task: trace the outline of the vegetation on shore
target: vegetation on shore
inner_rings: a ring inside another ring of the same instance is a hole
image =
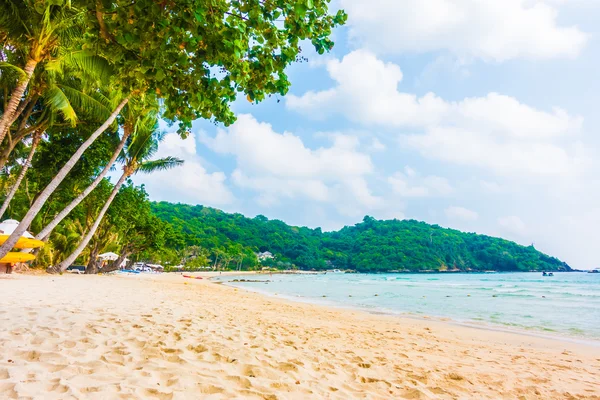
[[[267,251],[273,253],[275,258],[262,261],[260,266],[273,266],[281,269],[296,268],[306,270],[322,270],[334,268],[355,270],[359,272],[378,272],[401,271],[405,272],[442,271],[548,271],[571,270],[568,265],[555,258],[541,253],[532,246],[522,246],[507,240],[449,229],[412,220],[400,220],[379,221],[367,216],[361,223],[346,227],[336,232],[323,232],[319,229],[290,226],[281,221],[268,219],[263,216],[247,218],[240,214],[229,214],[213,208],[161,202],[152,204],[153,213],[170,226],[164,245],[171,251],[192,246],[203,249],[206,259],[215,260],[219,254],[224,259],[243,259],[244,268],[256,267],[258,263],[253,253]]]
[[[333,48],[332,30],[346,21],[345,12],[330,13],[328,0],[288,0],[266,1],[225,0],[126,0],[12,0],[0,2],[0,201],[0,215],[20,220],[16,229],[0,246],[0,259],[10,252],[26,229],[49,243],[38,254],[35,265],[49,267],[48,272],[61,273],[73,262],[88,264],[87,272],[107,271],[95,265],[95,255],[108,249],[145,258],[145,253],[162,249],[163,227],[151,214],[144,189],[134,187],[128,179],[137,172],[146,173],[179,165],[181,161],[172,157],[153,159],[163,133],[157,128],[160,120],[176,126],[181,139],[187,138],[194,119],[205,119],[228,126],[236,120],[230,106],[239,96],[255,104],[271,96],[285,96],[291,85],[285,70],[293,63],[303,61],[301,44],[311,43],[319,55]],[[119,164],[123,172],[115,185],[104,178],[110,169]],[[198,263],[198,255],[193,251],[185,260]]]

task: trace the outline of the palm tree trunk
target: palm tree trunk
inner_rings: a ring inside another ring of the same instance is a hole
[[[8,208],[8,207],[12,199],[16,193],[30,165],[38,144],[41,137],[42,133],[35,133],[33,139],[30,151],[28,156],[15,183],[8,194],[5,200],[0,209],[0,220]]]
[[[14,149],[14,148],[18,142],[13,142],[9,137],[9,139],[6,144],[6,145],[2,150],[0,154],[0,170],[3,169],[10,156],[10,155]]]
[[[53,220],[36,235],[36,239],[40,240],[50,234],[57,225],[78,205],[92,192],[107,174],[121,152],[130,133],[129,131],[125,131],[123,137],[114,152],[108,163],[102,171],[90,185],[55,217]]]
[[[0,154],[0,171],[4,168],[11,154],[14,149],[29,133],[41,130],[45,130],[48,125],[44,122],[28,128],[19,127],[13,138],[9,130],[4,138],[8,140],[7,141],[5,146]]]
[[[87,266],[86,265],[85,274],[96,274],[98,269],[98,262],[97,258],[99,254],[100,248],[99,244],[97,243],[93,248],[91,252],[90,253],[90,259]]]
[[[13,91],[9,102],[4,112],[0,121],[0,143],[2,143],[7,131],[19,115],[15,115],[19,104],[21,101],[24,93],[30,81],[36,66],[38,62],[33,59],[28,59],[24,71],[27,77],[17,84],[17,85]]]
[[[27,97],[21,104],[17,110],[16,113],[15,119],[23,113],[24,113],[21,123],[20,123],[14,138],[12,136],[9,128],[5,136],[7,142],[0,156],[0,170],[3,169],[11,153],[19,142],[26,136],[28,131],[25,127],[30,116],[37,101],[38,96],[33,96],[33,100],[31,97]],[[34,132],[42,126],[38,125],[39,126],[30,132]]]
[[[21,236],[26,230],[45,204],[45,203],[81,157],[85,151],[114,121],[122,109],[128,101],[130,97],[126,97],[119,105],[105,122],[83,143],[59,172],[45,189],[41,192],[28,211],[16,229],[0,248],[0,258],[4,257],[14,246]]]
[[[73,253],[56,266],[49,268],[47,272],[56,273],[64,272],[77,258],[89,243],[99,226],[104,216],[118,192],[120,188],[130,174],[124,172],[119,180],[116,184],[102,209],[100,211],[94,223]]]

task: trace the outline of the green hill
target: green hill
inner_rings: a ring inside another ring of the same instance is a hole
[[[537,251],[533,246],[526,247],[503,239],[459,231],[412,220],[396,220],[380,221],[367,216],[361,223],[346,227],[336,232],[322,232],[320,228],[314,229],[290,226],[279,220],[269,220],[263,216],[248,218],[240,214],[230,214],[208,207],[161,202],[152,204],[153,213],[169,224],[166,247],[179,250],[192,246],[198,246],[208,251],[214,259],[219,254],[237,254],[247,258],[243,265],[249,264],[254,252],[269,251],[275,255],[275,259],[267,262],[283,268],[292,266],[307,270],[322,270],[331,268],[348,269],[364,272],[410,271],[489,271],[567,271],[571,269],[566,263]]]

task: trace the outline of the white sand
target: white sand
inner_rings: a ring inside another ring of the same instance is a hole
[[[397,318],[288,302],[200,280],[186,279],[179,275],[165,274],[160,276],[38,276],[16,275],[0,277],[0,291],[3,299],[0,311],[0,399],[120,399],[150,398],[169,399],[247,398],[268,399],[568,399],[573,398],[600,399],[600,347],[514,334],[461,327],[443,323]]]

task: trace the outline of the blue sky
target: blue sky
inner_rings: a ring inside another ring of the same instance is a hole
[[[332,53],[320,57],[304,45],[309,62],[295,65],[288,71],[293,84],[289,96],[254,105],[242,100],[233,105],[239,120],[228,128],[197,120],[192,137],[185,140],[169,134],[159,152],[184,158],[187,164],[177,169],[148,176],[134,176],[135,183],[144,183],[152,199],[206,205],[251,216],[261,214],[293,224],[332,230],[361,221],[365,214],[381,219],[412,218],[453,228],[504,237],[539,249],[582,269],[600,267],[600,253],[596,251],[600,218],[599,137],[600,117],[597,111],[600,100],[600,34],[597,22],[600,17],[600,1],[590,0],[334,0],[333,8],[342,7],[349,13],[348,25],[335,33],[336,47]]]

